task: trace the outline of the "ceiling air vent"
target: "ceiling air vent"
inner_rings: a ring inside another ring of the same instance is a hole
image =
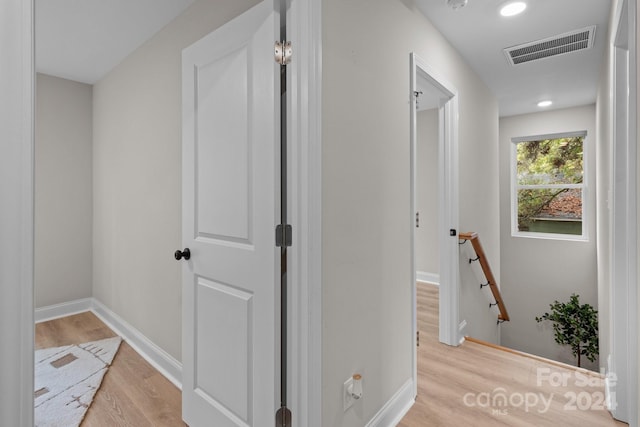
[[[587,49],[593,46],[596,26],[592,26],[556,36],[504,49],[507,59],[511,65],[515,65],[550,57]]]

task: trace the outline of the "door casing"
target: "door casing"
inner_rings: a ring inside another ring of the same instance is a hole
[[[617,3],[611,42],[612,109],[610,117],[612,128],[611,176],[612,194],[610,224],[611,245],[610,262],[611,269],[610,284],[610,305],[611,326],[610,335],[612,352],[607,369],[609,374],[615,374],[615,383],[610,382],[611,376],[607,377],[607,391],[615,391],[617,407],[610,409],[615,418],[628,422],[630,426],[638,426],[638,413],[634,402],[638,402],[638,273],[637,269],[638,201],[637,166],[638,162],[637,137],[637,31],[636,26],[637,0],[622,0]]]
[[[26,0],[3,0],[0,10],[0,49],[3,59],[0,63],[0,171],[2,177],[0,185],[0,336],[4,344],[0,349],[0,424],[15,426],[33,426],[34,306],[33,300],[34,242],[34,83],[35,79],[33,42],[34,38],[33,2]]]
[[[439,320],[439,342],[454,346],[460,345],[461,340],[459,325],[460,321],[459,306],[459,272],[458,239],[457,235],[459,219],[458,182],[458,94],[457,89],[432,67],[414,53],[410,53],[410,187],[411,199],[410,203],[411,255],[410,266],[411,270],[412,320],[411,348],[414,391],[417,395],[417,347],[415,341],[417,330],[416,257],[415,233],[417,152],[417,132],[414,94],[418,89],[417,79],[419,74],[444,95],[439,107],[438,168],[438,242],[440,255]],[[451,236],[451,230],[456,230],[456,235]]]
[[[322,412],[322,199],[322,85],[322,0],[286,0],[286,38],[293,44],[293,60],[287,67],[287,167],[288,186],[287,191],[287,217],[293,229],[293,245],[288,251],[289,257],[287,276],[289,293],[288,317],[290,325],[288,333],[289,352],[288,397],[289,406],[292,410],[293,425],[313,427],[323,427]]]

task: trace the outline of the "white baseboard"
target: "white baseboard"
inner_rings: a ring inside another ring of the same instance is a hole
[[[617,406],[616,396],[615,389],[615,381],[611,382],[609,373],[616,372],[612,365],[613,361],[613,357],[610,353],[607,357],[606,366],[606,370],[602,373],[605,377],[605,404],[607,409],[615,418],[617,414],[616,412]]]
[[[36,324],[45,321],[52,320],[88,311],[90,311],[92,307],[92,298],[85,298],[67,302],[34,309],[34,320]]]
[[[464,340],[465,335],[466,337],[466,331],[467,323],[466,319],[463,319],[459,324],[458,328],[459,330],[459,335],[461,338],[460,345]]]
[[[612,385],[608,377],[605,377],[605,403],[607,410],[613,414],[615,413],[616,408],[615,393],[613,389]]]
[[[177,387],[182,390],[182,364],[150,340],[138,330],[93,297],[93,306],[92,311],[108,326],[119,335],[138,353],[148,362]]]
[[[150,340],[138,330],[123,319],[95,298],[87,298],[40,308],[35,310],[35,318],[37,323],[88,311],[92,311],[99,318],[111,329],[125,340],[135,351],[177,387],[181,390],[182,364]]]
[[[408,412],[415,402],[413,379],[409,379],[404,384],[380,410],[366,425],[366,427],[389,427],[396,426]]]
[[[430,273],[419,271],[417,271],[416,274],[417,281],[432,284],[438,286],[440,282],[440,278],[439,274],[434,273]]]

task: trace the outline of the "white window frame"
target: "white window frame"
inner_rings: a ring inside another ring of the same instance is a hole
[[[510,177],[511,185],[511,229],[513,237],[519,237],[556,240],[588,241],[589,237],[588,233],[590,220],[587,207],[589,198],[588,177],[588,151],[587,146],[588,142],[587,131],[575,131],[512,138],[510,163],[511,167],[511,173]],[[571,138],[574,137],[583,137],[583,182],[579,184],[535,185],[520,185],[517,181],[517,144],[525,142],[545,140],[550,139]],[[582,235],[577,235],[539,232],[524,232],[518,230],[518,190],[525,189],[535,189],[537,188],[542,189],[565,188],[574,188],[582,190]]]

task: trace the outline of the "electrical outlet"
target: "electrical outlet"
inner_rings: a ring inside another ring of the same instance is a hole
[[[353,388],[353,378],[349,376],[349,379],[344,382],[343,387],[343,406],[345,412],[354,404],[356,399],[352,395],[351,391]]]

